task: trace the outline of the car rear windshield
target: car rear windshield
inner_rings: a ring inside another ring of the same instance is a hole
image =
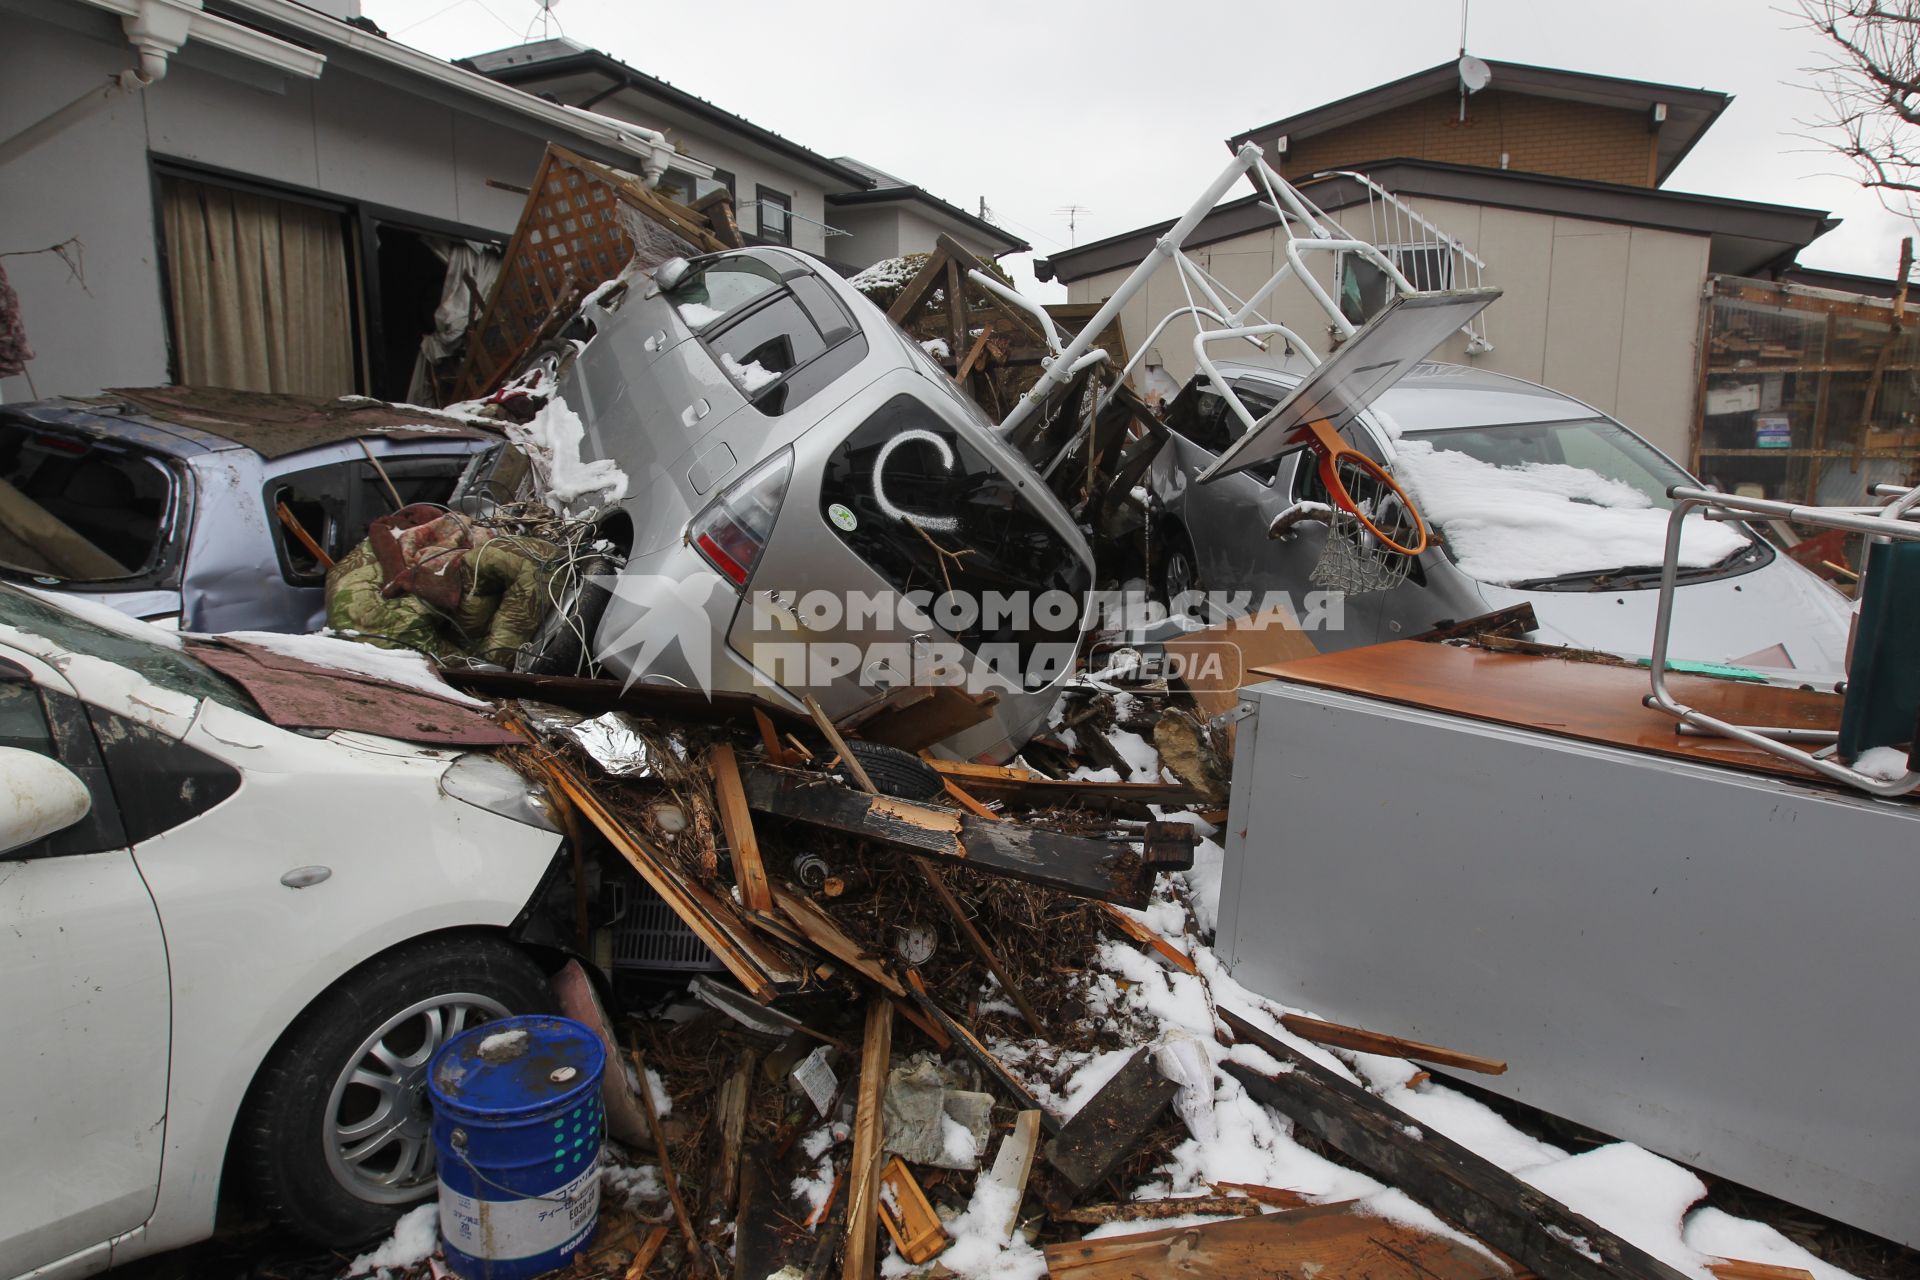
[[[1032,685],[1049,683],[1048,668],[1064,647],[1067,661],[1078,638],[1078,617],[1091,581],[1090,568],[1032,503],[1017,478],[977,449],[918,398],[905,394],[895,397],[844,438],[827,462],[821,486],[821,513],[827,527],[901,593],[926,591],[932,599],[953,594],[958,608],[933,614],[956,640],[1012,677],[1000,664],[1013,660]],[[1065,617],[1053,609],[1068,604]]]
[[[0,564],[19,572],[74,582],[103,582],[140,576],[157,560],[173,493],[173,474],[153,456],[78,436],[35,428],[0,432]]]
[[[857,365],[867,355],[866,341],[851,316],[823,283],[802,271],[781,276],[773,267],[750,256],[729,256],[714,260],[670,294],[677,309],[719,365],[758,411],[774,417],[792,411]]]
[[[72,608],[62,607],[28,591],[0,585],[0,623],[55,643],[71,653],[95,657],[135,671],[156,686],[197,699],[210,699],[257,717],[262,714],[256,704],[235,684],[190,655],[178,640],[165,632],[130,618],[123,619],[99,605],[78,603]]]

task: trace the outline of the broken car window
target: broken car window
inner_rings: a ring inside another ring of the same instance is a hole
[[[23,572],[77,582],[111,580],[136,576],[149,567],[160,552],[160,535],[173,495],[173,476],[158,460],[146,455],[54,431],[11,431],[0,437],[0,563]]]
[[[1016,659],[1021,673],[1032,673],[1038,646],[1064,644],[1070,654],[1078,633],[1072,626],[1048,628],[1039,609],[1020,609],[996,618],[986,606],[988,595],[1032,601],[1053,590],[1065,593],[1078,606],[1090,584],[1087,567],[1029,501],[1006,470],[981,454],[917,398],[898,395],[847,436],[828,461],[820,490],[822,518],[830,529],[898,591],[969,597],[974,606],[974,624],[958,628],[953,637],[974,652]]]
[[[717,330],[702,335],[702,342],[760,412],[775,416],[792,410],[860,362],[867,352],[866,342],[840,305],[818,281],[801,275],[775,296],[761,300]]]

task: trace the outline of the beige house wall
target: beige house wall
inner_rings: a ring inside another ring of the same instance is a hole
[[[1464,335],[1455,335],[1436,352],[1439,358],[1524,378],[1564,391],[1618,418],[1682,461],[1689,451],[1698,373],[1696,352],[1709,243],[1706,236],[1444,201],[1418,201],[1418,210],[1488,262],[1484,282],[1505,292],[1486,314],[1485,328],[1494,350],[1469,359]],[[1189,253],[1203,268],[1243,298],[1285,261],[1285,244],[1277,227],[1211,244]],[[1124,310],[1122,320],[1130,349],[1137,351],[1158,319],[1187,302],[1177,273],[1166,265]],[[1329,348],[1328,320],[1296,280],[1283,283],[1264,311],[1270,319],[1291,327],[1323,357]],[[1183,382],[1195,372],[1192,320],[1178,319],[1152,344],[1169,375]],[[1120,269],[1071,283],[1071,302],[1099,302],[1110,295],[1130,270]],[[1216,344],[1214,357],[1258,361],[1261,354],[1245,344]],[[1316,279],[1332,294],[1334,269],[1328,255],[1309,255]],[[1368,237],[1363,215],[1345,224],[1356,235],[1384,244],[1384,236]]]

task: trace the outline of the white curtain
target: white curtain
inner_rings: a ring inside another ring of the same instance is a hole
[[[161,183],[172,313],[180,379],[184,384],[333,397],[354,392],[353,334],[346,243],[339,213],[168,176]]]

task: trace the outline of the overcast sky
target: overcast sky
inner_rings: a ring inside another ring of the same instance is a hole
[[[984,196],[995,219],[1046,253],[1070,242],[1065,205],[1083,206],[1074,238],[1083,243],[1181,213],[1228,159],[1225,137],[1454,58],[1460,41],[1460,10],[1455,0],[1408,0],[1140,3],[1135,0],[988,0],[937,8],[887,0],[800,4],[739,0],[720,5],[661,4],[646,0],[558,0],[552,16],[567,35],[826,155],[851,154],[970,209]],[[1802,254],[1806,265],[1885,276],[1896,270],[1898,238],[1913,228],[1860,188],[1844,164],[1796,135],[1821,106],[1802,69],[1820,58],[1820,40],[1767,0],[1472,0],[1467,47],[1481,57],[1725,91],[1736,100],[1665,185],[1670,189],[1828,209],[1846,220]],[[447,58],[514,44],[540,28],[536,0],[364,0],[365,12],[397,39]]]

